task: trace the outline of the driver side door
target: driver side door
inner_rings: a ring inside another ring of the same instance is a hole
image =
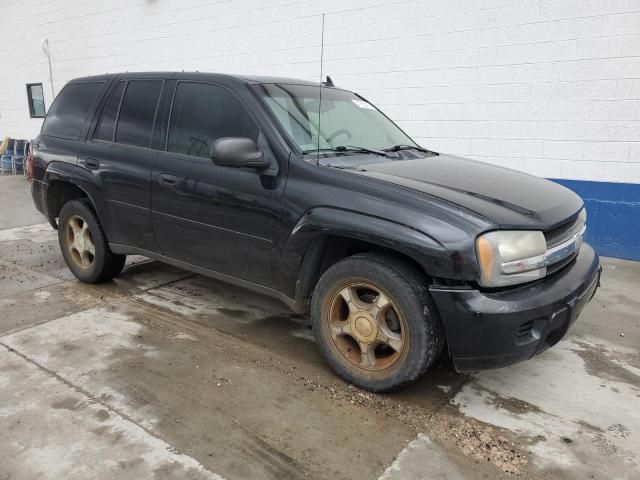
[[[280,208],[280,192],[255,169],[217,166],[208,158],[213,141],[223,137],[246,137],[256,141],[266,156],[274,157],[256,123],[242,103],[231,90],[216,84],[185,81],[176,83],[169,119],[165,151],[159,152],[152,174],[152,218],[157,241],[164,256],[231,276],[263,285],[273,283],[275,275],[274,243]]]

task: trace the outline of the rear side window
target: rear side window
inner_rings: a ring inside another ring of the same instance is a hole
[[[208,158],[211,146],[216,139],[223,137],[247,137],[257,141],[258,133],[258,127],[239,100],[230,92],[222,87],[206,84],[182,82],[178,84],[176,91],[172,109],[167,145],[167,151],[198,157]]]
[[[85,119],[104,82],[90,82],[88,83],[71,83],[66,85],[58,95],[49,112],[45,120],[42,130],[42,134],[65,138],[76,139],[79,137]]]
[[[117,122],[115,141],[119,143],[143,147],[149,147],[158,100],[162,89],[162,81],[133,80],[127,83]]]
[[[94,138],[107,141],[113,141],[115,131],[116,119],[122,96],[124,90],[125,82],[120,82],[110,97],[103,110],[99,122]]]

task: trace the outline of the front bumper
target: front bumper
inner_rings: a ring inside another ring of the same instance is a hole
[[[554,345],[565,335],[584,307],[594,295],[599,283],[601,269],[598,256],[588,244],[583,244],[579,254],[571,264],[542,280],[516,288],[497,292],[487,293],[478,290],[436,286],[429,288],[440,313],[452,357],[457,371],[468,371],[500,367],[526,360]]]

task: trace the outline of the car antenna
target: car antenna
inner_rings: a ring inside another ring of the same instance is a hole
[[[335,86],[330,76],[327,75],[326,77],[326,81],[321,83],[323,84],[323,85],[327,87],[333,87]]]
[[[324,43],[325,14],[323,12],[322,16],[321,31],[321,41],[320,64],[320,73],[319,94],[318,117],[317,149],[316,154],[316,165],[320,164],[319,163],[320,149],[321,121],[322,107],[322,90],[323,84],[322,80],[323,76],[323,65]],[[326,78],[329,80],[329,77]]]

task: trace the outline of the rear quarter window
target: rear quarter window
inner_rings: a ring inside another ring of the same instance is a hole
[[[105,82],[88,82],[86,83],[71,83],[66,85],[58,95],[45,119],[42,129],[42,134],[58,137],[72,139],[77,139],[80,135],[83,124],[91,107],[102,87]]]

